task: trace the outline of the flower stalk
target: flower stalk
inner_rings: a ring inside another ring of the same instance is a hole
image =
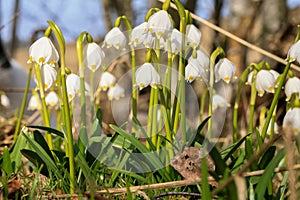
[[[27,79],[25,89],[23,98],[19,114],[15,129],[14,133],[13,144],[17,141],[18,136],[24,113],[26,105],[26,102],[28,97],[29,89],[31,78],[32,71],[33,67],[33,63],[31,63],[29,67]]]
[[[288,60],[288,61],[285,67],[284,72],[283,72],[277,88],[274,95],[270,108],[267,113],[267,116],[261,133],[262,139],[263,140],[264,140],[268,129],[268,126],[270,122],[274,111],[277,105],[279,99],[280,93],[288,73],[291,65],[291,61]]]
[[[73,137],[72,130],[72,123],[70,114],[70,110],[67,92],[66,85],[66,76],[65,55],[65,41],[62,33],[60,29],[54,22],[50,21],[48,21],[49,24],[51,29],[54,33],[57,39],[59,45],[60,51],[61,67],[60,71],[61,85],[61,91],[62,97],[62,101],[61,105],[63,113],[63,117],[66,133],[67,139],[66,137],[67,144],[66,148],[68,152],[69,160],[70,185],[70,193],[73,194],[75,189],[75,176],[74,155]]]

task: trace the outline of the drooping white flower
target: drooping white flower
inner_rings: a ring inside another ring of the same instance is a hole
[[[234,75],[236,68],[236,67],[231,61],[226,58],[221,58],[215,66],[215,81],[217,82],[221,79],[225,81],[227,83],[229,83],[231,79]]]
[[[55,68],[48,64],[44,64],[40,66],[40,70],[42,78],[44,89],[46,91],[55,83],[57,75],[57,72]],[[37,85],[36,88],[39,89],[39,84],[40,84],[37,79],[35,75],[34,78],[34,80]]]
[[[258,92],[258,96],[262,97],[265,92],[271,93],[274,93],[275,91],[275,82],[276,80],[273,74],[268,70],[261,69],[257,74],[256,81],[256,88]]]
[[[182,33],[176,29],[174,28],[172,31],[170,39],[171,47],[171,49],[168,49],[168,47],[166,47],[166,49],[171,51],[172,53],[176,53],[181,52],[182,46]],[[165,44],[167,45],[167,43]]]
[[[279,127],[277,123],[275,121],[274,124],[274,133],[278,133],[279,131]],[[269,135],[271,135],[271,130],[272,132],[271,128],[272,130],[272,123],[270,122],[268,126],[267,133]]]
[[[89,43],[84,47],[83,52],[84,60],[85,64],[88,68],[94,72],[99,68],[105,55],[103,51],[99,45],[94,42],[90,43]]]
[[[143,40],[144,42],[147,36],[148,23],[147,22],[143,22],[143,23],[137,26],[132,30],[129,44],[131,44],[135,47],[143,43]]]
[[[116,81],[116,77],[112,74],[108,72],[103,72],[100,79],[99,84],[100,89],[104,91],[105,91],[109,88],[111,88],[115,86]]]
[[[118,100],[122,97],[124,97],[125,92],[124,87],[123,89],[120,85],[116,84],[114,87],[110,88],[107,94],[109,99],[110,100],[114,100],[112,99]]]
[[[104,39],[104,43],[103,43],[102,47],[105,46],[107,48],[111,48],[112,46],[116,48],[118,50],[125,50],[125,49],[127,42],[126,36],[124,34],[119,28],[120,27],[114,27],[107,33]]]
[[[56,49],[51,41],[48,37],[42,37],[36,41],[30,46],[29,53],[29,58],[28,63],[36,62],[41,65],[47,63],[52,65],[53,67],[57,63],[59,59],[59,55]]]
[[[300,62],[300,40],[299,40],[291,46],[289,50],[287,55],[287,59],[289,59],[291,61],[297,60],[295,61]]]
[[[69,101],[70,101],[74,98],[76,94],[80,95],[81,94],[80,89],[80,77],[78,75],[74,74],[69,74],[66,79],[66,84],[67,90]],[[85,87],[86,93],[90,91],[90,87],[85,81]]]
[[[226,99],[223,97],[217,94],[216,94],[214,95],[213,96],[212,105],[212,109],[215,110],[218,108],[225,108],[230,107],[230,104],[228,104]]]
[[[48,93],[45,98],[46,105],[53,107],[54,107],[58,104],[59,100],[57,95],[56,92],[52,91]]]
[[[252,83],[253,75],[254,71],[251,71],[248,75],[248,76],[247,80],[245,84],[247,85],[251,85]]]
[[[197,59],[198,61],[201,66],[207,71],[209,70],[209,55],[203,51],[202,50],[198,50],[196,51]]]
[[[293,93],[298,93],[298,99],[300,96],[300,79],[297,77],[291,77],[293,78],[289,78],[286,83],[285,86],[286,101],[289,101]]]
[[[40,99],[37,99],[39,98],[35,95],[32,95],[30,99],[28,104],[28,108],[27,109],[31,111],[35,110],[40,108],[41,104],[40,106]]]
[[[195,48],[199,46],[200,44],[201,37],[202,35],[200,31],[197,27],[192,24],[188,24],[186,27],[186,46],[192,46],[190,47]]]
[[[292,130],[295,135],[298,135],[300,131],[300,108],[295,108],[288,110],[283,120],[283,128],[288,128],[286,127],[290,126]]]
[[[187,66],[185,68],[185,80],[186,80],[190,83],[196,79],[201,80],[207,81],[208,79],[208,74],[205,70],[204,66],[199,61],[197,58],[191,58],[193,57],[189,58]]]
[[[154,88],[158,88],[157,87],[160,83],[160,77],[158,73],[155,69],[151,63],[144,63],[142,66],[137,69],[136,74],[136,79],[137,87],[138,85],[140,90],[141,90],[149,85]]]
[[[143,42],[144,46],[147,48],[155,48],[155,39],[156,39],[151,33],[147,33],[144,41]]]
[[[8,97],[7,98],[6,94],[1,94],[1,105],[7,108],[11,107],[10,106],[10,101]]]
[[[156,37],[159,38],[163,37],[167,37],[168,34],[170,34],[170,30],[171,32],[173,26],[169,16],[167,12],[164,10],[160,10],[149,17],[148,22],[148,28],[151,33],[155,33]]]

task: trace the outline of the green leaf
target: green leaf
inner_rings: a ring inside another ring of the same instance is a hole
[[[276,151],[276,147],[275,146],[271,146],[264,154],[259,163],[259,168],[261,169],[265,169],[265,168],[270,162],[273,158]]]
[[[12,165],[15,173],[17,173],[17,172],[21,165],[22,161],[22,157],[23,157],[21,153],[20,154],[21,149],[23,149],[27,147],[27,143],[26,140],[22,134],[19,134],[16,142],[10,154]]]
[[[59,170],[54,162],[49,156],[45,150],[33,139],[27,136],[26,133],[23,132],[23,134],[26,139],[31,146],[43,161],[47,166],[50,170],[51,169],[58,178],[62,179],[63,177],[59,172]]]
[[[285,149],[283,149],[278,152],[278,153],[271,161],[266,168],[262,176],[261,177],[259,182],[255,189],[256,199],[263,199],[265,193],[270,180],[272,180],[272,175],[274,171],[274,167],[275,169],[278,165],[280,161],[281,161],[285,154]]]
[[[155,152],[150,152],[144,144],[127,132],[117,126],[113,125],[111,125],[111,128],[114,130],[131,143],[135,148],[139,150],[139,151],[144,157],[144,162],[148,162],[146,163],[154,168],[152,169],[158,169],[158,171],[165,181],[171,181],[171,177],[170,176],[163,168],[165,167],[163,163],[162,163],[160,159]]]
[[[38,130],[34,130],[33,132],[35,141],[42,147],[53,161],[54,161],[54,158],[46,141],[43,136]]]
[[[218,175],[223,175],[227,167],[226,163],[225,163],[220,154],[218,150],[207,140],[206,141],[207,149],[211,149],[209,153],[215,164],[216,168],[216,170],[215,170]],[[203,144],[205,138],[204,136],[200,134],[199,129],[198,127],[196,139],[200,144]]]
[[[43,166],[41,170],[41,173],[46,176],[49,177],[49,172],[45,163],[36,152],[26,149],[22,149],[21,152],[24,156],[38,168],[41,168],[39,167]]]
[[[9,151],[7,146],[4,146],[3,155],[3,161],[2,166],[7,175],[11,175],[9,174],[13,173],[12,163],[11,160]]]
[[[236,142],[232,148],[226,155],[223,160],[224,160],[225,163],[232,155],[240,146],[245,140],[247,137],[248,136],[252,134],[248,134],[242,138],[237,142]]]
[[[63,138],[64,137],[64,133],[56,129],[49,127],[35,125],[26,126],[29,128],[34,128],[42,130],[47,131],[54,134],[59,136]]]
[[[284,175],[281,183],[279,188],[278,189],[275,200],[279,200],[284,199],[285,192],[287,188],[288,184],[288,182],[287,184],[288,180],[289,172],[287,171],[283,173],[285,174]]]

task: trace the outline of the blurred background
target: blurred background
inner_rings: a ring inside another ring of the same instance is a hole
[[[31,43],[31,39],[35,31],[45,29],[47,25],[47,20],[52,20],[60,26],[68,43],[74,43],[79,34],[85,30],[92,34],[94,38],[100,41],[105,34],[113,25],[115,18],[120,15],[125,15],[129,17],[134,25],[143,22],[145,14],[150,7],[159,7],[161,4],[154,0],[91,0],[87,1],[77,0],[54,0],[50,1],[36,0],[27,1],[21,0],[0,0],[0,34],[6,50],[7,55],[14,58],[26,67],[26,60],[27,50]],[[214,23],[244,39],[278,55],[283,56],[286,50],[280,43],[290,41],[287,36],[295,34],[297,29],[296,25],[300,23],[300,10],[298,6],[300,5],[300,0],[190,0],[182,0],[183,3],[187,9],[201,17],[209,20]],[[215,46],[219,45],[228,50],[232,50],[233,54],[242,53],[240,47],[220,35],[196,22],[203,31],[203,46],[209,53]],[[238,66],[244,65],[248,57],[238,56],[241,58],[234,61]],[[249,57],[257,56],[252,54],[248,52]],[[76,65],[76,61],[72,62],[69,65]],[[75,51],[71,47],[69,51]]]

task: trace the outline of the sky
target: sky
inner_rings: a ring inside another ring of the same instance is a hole
[[[47,20],[51,20],[58,24],[58,25],[62,30],[67,42],[74,41],[82,31],[87,31],[94,37],[99,37],[104,36],[107,31],[103,19],[103,10],[101,4],[101,0],[53,0],[49,1],[39,0],[20,0],[20,9],[17,35],[20,40],[29,42],[31,36],[34,30],[47,27]],[[0,26],[4,28],[0,29],[2,39],[6,42],[10,40],[12,27],[11,19],[13,18],[14,0],[0,0],[1,5],[0,10],[1,17]],[[144,16],[148,9],[148,0],[132,0],[133,10],[139,14],[136,19],[136,23],[140,23],[144,20]],[[209,11],[213,8],[212,5],[211,0],[201,0],[198,6],[197,15],[206,19],[209,15]],[[288,4],[292,7],[300,4],[300,0],[288,0]]]

